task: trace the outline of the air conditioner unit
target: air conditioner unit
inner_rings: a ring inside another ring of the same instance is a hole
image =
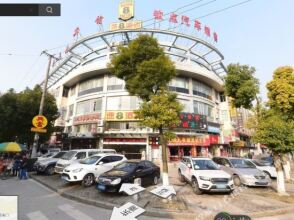
[[[104,125],[104,121],[102,120],[98,120],[97,125],[99,127],[103,127]]]
[[[97,127],[96,133],[103,133],[103,127]]]

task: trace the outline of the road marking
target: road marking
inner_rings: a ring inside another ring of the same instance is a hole
[[[27,214],[28,218],[31,220],[49,220],[42,212],[38,211],[34,212],[32,212]]]
[[[95,220],[82,212],[76,209],[70,205],[66,204],[59,206],[58,207],[58,208],[74,219],[79,220]]]

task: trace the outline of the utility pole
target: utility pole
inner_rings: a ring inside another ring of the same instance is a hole
[[[43,90],[41,100],[39,110],[39,114],[37,115],[42,115],[43,113],[45,97],[47,91],[47,87],[49,75],[52,58],[57,59],[52,55],[47,52],[48,51],[43,51],[41,54],[41,55],[44,54],[48,56],[49,57],[48,64],[47,68],[46,73]],[[33,158],[37,157],[37,150],[39,138],[39,133],[36,132],[34,137],[34,141],[32,151],[31,158]]]

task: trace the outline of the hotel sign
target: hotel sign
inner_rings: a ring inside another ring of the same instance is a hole
[[[142,21],[129,21],[127,22],[119,22],[111,23],[109,28],[111,32],[112,31],[121,30],[125,30],[129,29],[127,30],[141,29],[142,27]]]
[[[120,1],[119,8],[119,19],[125,21],[127,21],[133,18],[134,16],[134,4],[133,0],[125,0],[121,2]]]
[[[74,117],[73,121],[73,125],[85,124],[89,124],[96,123],[100,120],[101,120],[101,114],[99,113],[95,113],[97,114],[91,114],[85,115]]]
[[[139,120],[135,118],[135,113],[132,111],[107,111],[105,116],[105,120],[108,121],[136,121]]]

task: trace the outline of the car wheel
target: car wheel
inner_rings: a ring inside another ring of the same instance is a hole
[[[49,175],[53,175],[55,173],[54,166],[50,166],[46,168],[46,174]]]
[[[159,176],[158,174],[155,174],[153,178],[153,185],[157,185],[158,184]]]
[[[195,178],[193,178],[191,183],[192,185],[193,190],[196,195],[201,195],[203,193],[199,187],[198,182]]]
[[[185,182],[185,178],[184,177],[181,173],[181,170],[179,168],[178,173],[180,181],[181,182]]]
[[[82,184],[84,187],[88,187],[92,185],[94,182],[94,175],[92,174],[87,174],[83,179]]]
[[[233,177],[233,181],[235,186],[241,186],[242,182],[241,184],[241,178],[240,180],[239,176],[235,175]]]

